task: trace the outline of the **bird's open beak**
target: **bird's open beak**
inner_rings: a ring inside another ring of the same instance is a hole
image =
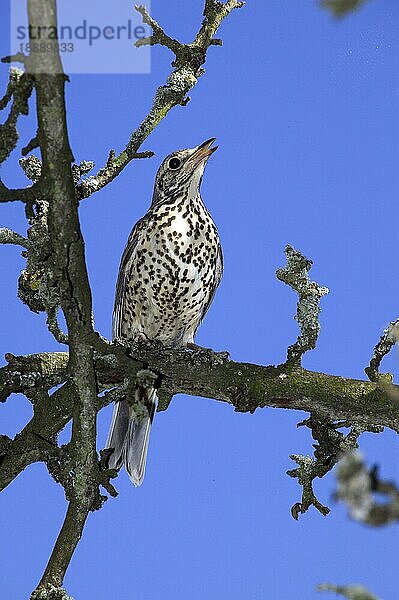
[[[210,138],[210,139],[202,143],[191,156],[188,160],[193,163],[195,167],[201,163],[206,162],[211,155],[217,150],[218,146],[211,147],[214,142],[215,142],[216,138]]]

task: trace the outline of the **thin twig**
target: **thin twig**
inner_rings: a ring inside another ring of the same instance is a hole
[[[61,329],[58,322],[57,317],[58,307],[52,307],[47,309],[47,326],[50,332],[59,343],[64,344],[68,344],[68,337]]]
[[[387,328],[384,331],[379,341],[376,345],[368,367],[365,368],[365,372],[371,381],[375,382],[381,380],[381,376],[388,382],[392,380],[392,376],[388,374],[382,375],[379,372],[379,368],[382,360],[391,350],[399,339],[399,318],[389,324]]]

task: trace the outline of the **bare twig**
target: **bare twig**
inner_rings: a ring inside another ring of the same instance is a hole
[[[39,190],[39,186],[35,185],[27,188],[13,189],[8,189],[0,179],[0,203],[3,203],[15,201],[28,202],[32,201],[35,197]]]
[[[146,7],[143,5],[135,5],[134,8],[141,14],[143,22],[151,27],[153,32],[152,36],[140,39],[135,42],[135,46],[138,47],[145,45],[152,45],[159,44],[168,48],[177,56],[183,47],[183,44],[172,38],[167,35],[162,28],[149,14]]]
[[[317,340],[320,330],[320,326],[318,318],[320,310],[319,306],[320,300],[329,290],[310,280],[308,273],[312,265],[312,261],[306,258],[298,251],[287,245],[285,252],[287,259],[287,263],[286,267],[278,269],[276,274],[278,279],[282,281],[288,285],[298,293],[299,299],[297,307],[296,319],[300,328],[300,334],[294,344],[288,348],[287,355],[287,360],[296,363],[300,363],[302,355],[307,351],[315,348]]]
[[[82,177],[91,171],[94,167],[94,162],[90,161],[83,161],[78,164],[76,164],[72,165],[72,170],[74,182],[77,185]]]
[[[57,317],[57,312],[58,312],[56,307],[52,307],[47,310],[47,325],[50,332],[59,343],[64,344],[68,344],[68,337],[61,329],[58,322]]]
[[[17,54],[6,56],[1,58],[1,62],[4,63],[8,63],[17,62],[23,64],[27,63],[26,62],[27,56],[21,52],[15,53]]]
[[[27,188],[13,189],[8,189],[0,179],[0,202],[21,201],[27,203],[32,203],[36,197],[40,195],[41,190],[40,189],[41,163],[39,159],[33,155],[28,157],[19,159],[19,162],[27,177],[35,184]]]
[[[304,513],[308,510],[310,506],[314,506],[319,512],[325,516],[330,512],[330,509],[319,502],[314,493],[313,488],[313,482],[314,478],[319,476],[318,473],[319,469],[316,460],[309,456],[296,455],[292,455],[289,457],[299,465],[297,469],[286,471],[288,475],[298,479],[299,485],[303,488],[301,501],[293,505],[291,509],[291,513],[294,519],[297,520],[300,513]],[[324,475],[326,471],[322,474]]]
[[[0,368],[0,402],[4,402],[11,393],[24,393],[28,390],[38,387],[48,389],[65,381],[67,364],[68,364],[69,357],[67,353],[44,353],[23,357],[16,357],[11,354],[6,354],[6,359],[9,365]]]
[[[26,156],[27,155],[33,150],[39,147],[40,145],[39,139],[37,133],[28,143],[25,147],[22,148],[21,152],[22,156]]]

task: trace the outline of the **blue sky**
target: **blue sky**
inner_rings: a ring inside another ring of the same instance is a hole
[[[131,164],[112,185],[82,203],[80,211],[93,293],[96,328],[109,337],[114,291],[119,259],[131,227],[149,206],[156,169],[164,156],[175,149],[193,146],[214,135],[221,147],[209,162],[203,182],[202,195],[219,228],[225,255],[225,277],[198,335],[197,343],[230,352],[233,359],[270,365],[284,361],[287,346],[296,338],[295,294],[275,278],[275,270],[284,263],[284,248],[289,242],[315,261],[311,276],[332,291],[322,300],[321,333],[317,349],[304,357],[305,367],[359,379],[384,326],[399,315],[397,228],[399,103],[399,7],[396,0],[374,0],[357,14],[337,23],[312,0],[248,2],[243,10],[234,12],[221,27],[224,48],[210,48],[205,73],[192,93],[190,105],[174,109],[144,145],[157,156]],[[311,510],[296,523],[290,516],[290,506],[301,498],[298,484],[284,473],[293,466],[289,454],[311,452],[310,432],[295,427],[305,414],[265,409],[251,415],[234,413],[230,406],[204,399],[180,396],[155,419],[145,483],[136,490],[123,472],[116,483],[120,495],[91,516],[64,583],[75,599],[155,600],[162,598],[202,600],[283,598],[287,600],[323,598],[315,589],[317,582],[361,582],[385,600],[397,598],[397,525],[373,531],[348,520],[344,507],[333,503],[334,476],[315,484],[320,498],[334,509],[327,518]],[[69,133],[76,160],[93,160],[101,167],[111,147],[120,150],[149,107],[155,87],[165,81],[172,56],[161,47],[152,50],[152,69],[149,75],[73,75],[67,89]],[[49,477],[41,464],[27,469],[0,497],[1,563],[0,596],[9,600],[26,599],[41,575],[66,510],[63,492]],[[30,313],[16,297],[16,281],[24,262],[16,247],[1,247],[0,356],[58,349],[44,325],[44,316]],[[152,1],[152,12],[172,36],[189,42],[201,22],[202,0]],[[384,476],[398,479],[399,446],[394,434],[388,431],[379,436],[363,435],[360,446],[370,462],[381,462]],[[30,416],[30,403],[17,395],[0,407],[1,433],[14,436]],[[1,205],[1,224],[25,233],[23,209],[18,205]],[[14,159],[1,170],[9,186],[27,183]],[[99,449],[104,445],[112,407],[98,415]],[[24,117],[20,126],[23,146],[35,129],[32,119]],[[8,54],[6,17],[1,24],[1,55]],[[386,360],[386,368],[398,373],[397,354]],[[2,67],[3,88],[8,69]]]

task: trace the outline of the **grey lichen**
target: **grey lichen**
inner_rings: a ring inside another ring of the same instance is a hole
[[[288,348],[287,355],[287,360],[291,362],[300,362],[302,355],[307,351],[315,348],[320,330],[319,316],[320,310],[319,303],[321,298],[329,292],[328,288],[320,286],[319,284],[310,280],[308,273],[313,263],[299,252],[290,246],[287,246],[285,250],[287,261],[287,265],[277,270],[276,274],[278,279],[284,282],[297,292],[299,299],[297,307],[296,319],[300,329],[300,334],[295,343]]]
[[[73,600],[72,596],[69,596],[64,588],[58,587],[51,584],[47,584],[40,587],[31,594],[30,600]]]
[[[379,374],[379,368],[382,360],[390,351],[395,345],[399,339],[399,319],[392,321],[384,331],[379,341],[376,345],[368,367],[364,369],[371,382],[380,380],[388,382],[392,381],[392,376],[389,374]]]
[[[95,165],[94,162],[90,161],[82,161],[78,164],[76,164],[72,165],[72,170],[73,178],[75,185],[77,185],[82,177],[88,173],[93,169]]]
[[[28,240],[19,234],[7,228],[0,228],[0,244],[9,244],[18,245],[28,249],[30,248],[30,244]]]
[[[29,155],[29,156],[19,159],[19,163],[25,174],[33,183],[35,183],[40,180],[42,168],[42,164],[40,160],[37,156],[33,155]]]
[[[23,71],[15,67],[11,67],[9,73],[9,83],[5,94],[0,101],[0,110],[4,110],[11,100],[11,107],[7,118],[4,123],[0,126],[0,163],[4,162],[9,156],[16,146],[18,141],[19,136],[17,128],[17,123],[19,116],[28,114],[28,101],[33,89],[33,83],[32,78]]]
[[[292,455],[289,457],[296,462],[298,466],[296,469],[287,471],[287,474],[292,477],[297,478],[299,483],[303,489],[301,502],[294,504],[291,509],[291,513],[294,519],[297,520],[300,513],[304,513],[308,510],[310,506],[314,506],[319,512],[325,516],[330,512],[330,509],[319,502],[314,493],[313,488],[313,479],[318,476],[318,465],[316,460],[310,456]]]
[[[358,423],[351,423],[339,421],[335,423],[316,416],[312,413],[310,417],[297,425],[306,426],[311,430],[313,438],[317,443],[313,445],[314,449],[314,457],[298,455],[291,455],[291,459],[297,463],[298,467],[287,472],[290,477],[297,478],[302,490],[301,502],[297,502],[291,509],[292,516],[297,520],[300,513],[304,513],[313,505],[321,514],[326,515],[330,512],[329,508],[320,503],[314,493],[313,486],[314,479],[323,477],[331,471],[344,454],[358,448],[358,438],[365,431],[381,432],[380,428],[365,426]],[[345,436],[339,429],[350,426],[350,432]]]

